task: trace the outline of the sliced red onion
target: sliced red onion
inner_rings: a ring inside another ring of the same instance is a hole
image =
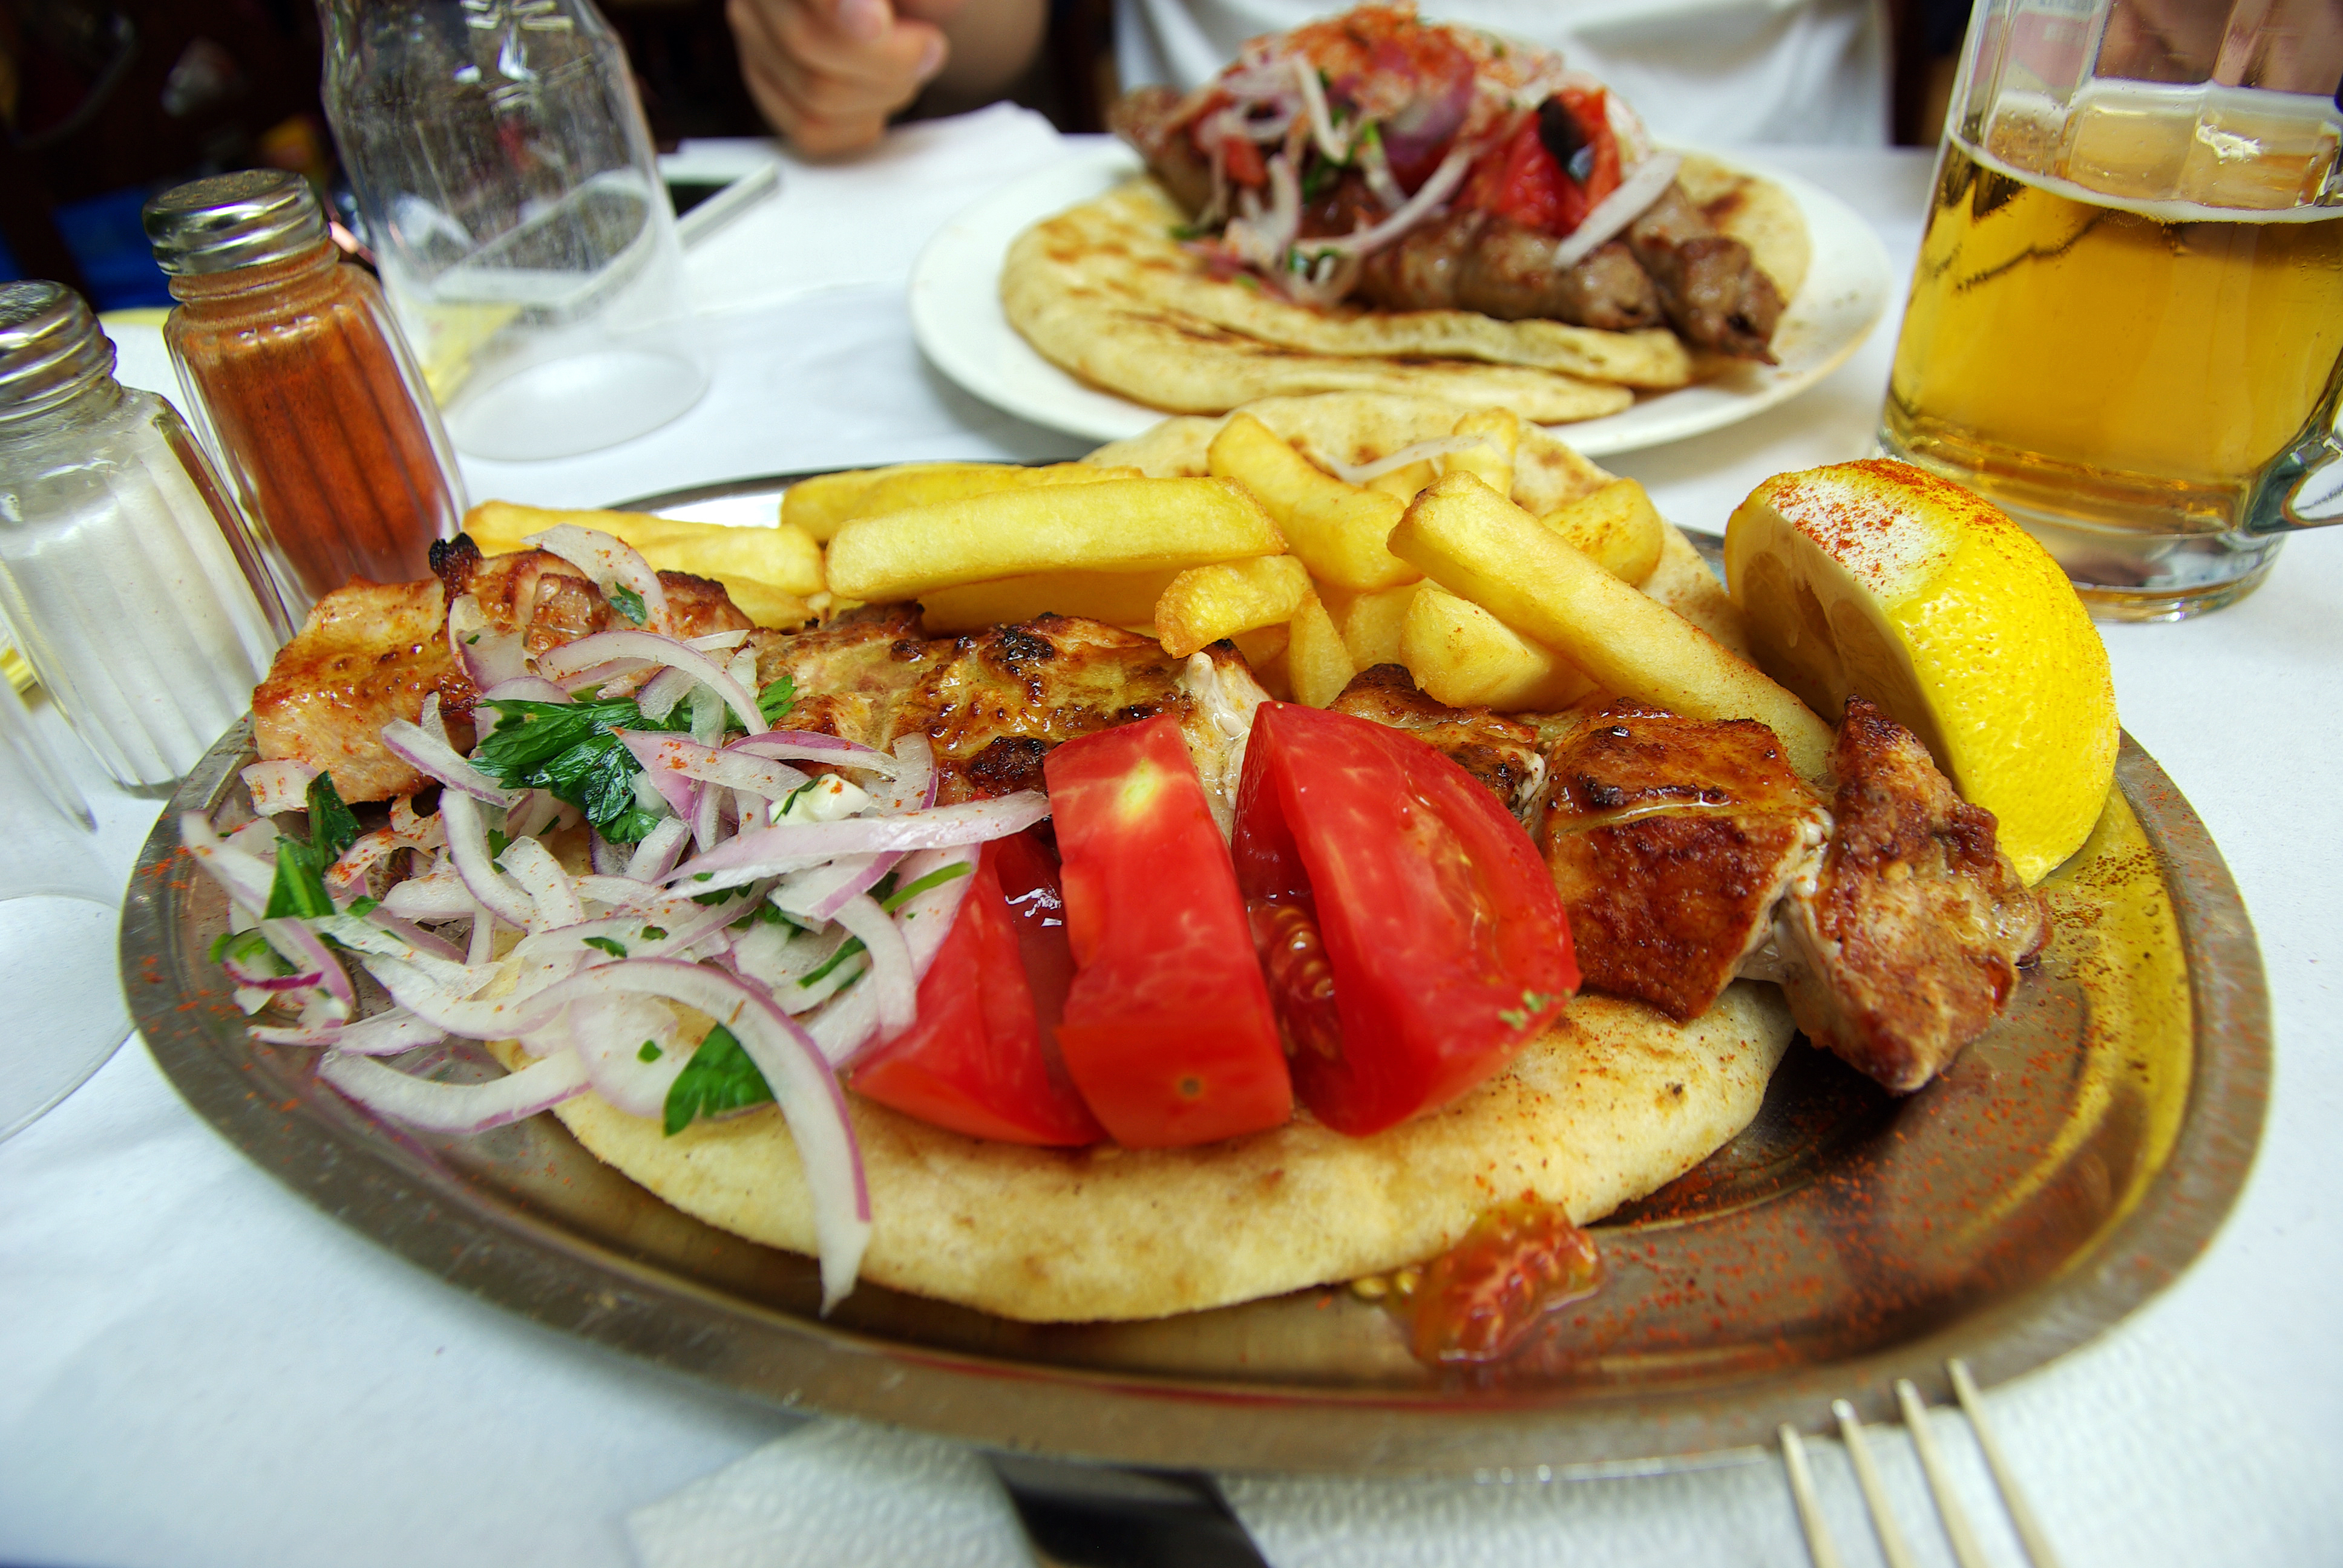
[[[1578,265],[1601,246],[1623,231],[1656,201],[1674,180],[1683,162],[1679,155],[1664,151],[1646,158],[1631,170],[1615,189],[1590,211],[1574,230],[1559,244],[1553,256],[1554,270],[1564,271]]]
[[[321,1060],[317,1075],[357,1102],[406,1125],[437,1132],[477,1133],[527,1118],[584,1091],[589,1086],[586,1068],[573,1052],[539,1060],[501,1079],[477,1084],[439,1083],[402,1073],[368,1057],[334,1052]]]
[[[708,652],[726,651],[739,648],[748,641],[751,634],[747,628],[715,632],[681,639],[692,648]]]
[[[620,874],[647,884],[656,883],[673,869],[689,838],[689,825],[681,816],[660,820],[638,844]]]
[[[240,775],[247,791],[254,810],[265,817],[288,810],[306,809],[307,788],[317,770],[293,759],[256,762],[245,769]]]
[[[324,978],[321,970],[309,966],[297,966],[299,972],[284,975],[275,974],[273,963],[265,967],[231,951],[222,958],[222,970],[241,987],[275,994],[322,986]],[[268,950],[272,958],[277,956],[273,946]]]
[[[779,954],[753,954],[766,970],[779,972],[784,978],[772,985],[776,1001],[792,1015],[804,1015],[830,1001],[868,972],[870,960],[860,952],[837,957],[851,935],[841,927],[834,927],[826,935],[790,943]],[[877,1017],[874,1001],[870,1018]]]
[[[274,877],[274,868],[226,844],[214,830],[208,819],[201,811],[187,811],[179,819],[183,843],[202,867],[226,890],[233,901],[256,917],[266,908]]]
[[[843,903],[874,886],[902,856],[892,853],[842,856],[824,865],[789,876],[771,892],[771,901],[784,912],[818,921],[830,921]]]
[[[258,929],[270,946],[298,968],[317,970],[319,986],[346,1010],[354,1006],[356,999],[347,974],[314,930],[299,919],[262,919]]]
[[[1312,134],[1322,155],[1331,162],[1339,165],[1348,162],[1349,142],[1335,130],[1316,65],[1306,57],[1295,55],[1291,62],[1293,76],[1299,87],[1301,97],[1308,114]]]
[[[917,979],[903,935],[892,918],[868,894],[860,894],[840,902],[835,917],[838,923],[862,941],[870,963],[870,984],[876,990],[878,1028],[890,1036],[910,1026],[917,1013]]]
[[[477,803],[465,794],[450,791],[442,794],[440,814],[447,826],[449,855],[467,890],[477,903],[517,929],[527,930],[536,913],[534,903],[497,871],[487,843],[485,825]]]
[[[1463,182],[1473,160],[1476,149],[1461,146],[1452,151],[1423,186],[1396,210],[1377,224],[1345,236],[1311,238],[1293,242],[1295,248],[1312,256],[1365,256],[1398,239],[1443,204]]]
[[[739,915],[736,908],[687,905],[688,912],[651,914],[632,912],[585,920],[570,926],[528,934],[510,950],[522,963],[560,966],[564,973],[581,966],[606,962],[619,957],[605,948],[589,945],[596,940],[617,943],[627,958],[676,957]],[[651,929],[663,933],[656,938],[646,934]]]
[[[544,832],[558,817],[562,803],[548,790],[533,789],[520,791],[517,799],[507,809],[505,830],[512,838],[535,837]]]
[[[867,854],[980,842],[1021,830],[1049,815],[1048,797],[1037,791],[1024,791],[993,799],[967,802],[900,817],[851,819],[822,823],[784,823],[744,831],[726,843],[679,867],[665,880],[670,885],[691,883],[699,891],[710,891],[811,867],[843,854]]]
[[[371,920],[344,913],[315,920],[314,928],[321,937],[329,937],[355,952],[397,958],[410,962],[444,983],[468,993],[488,979],[486,972],[472,970],[453,946],[414,927],[406,927],[423,941],[411,944],[405,937]]]
[[[593,872],[600,876],[618,876],[623,874],[628,864],[628,852],[624,846],[606,840],[598,831],[590,837],[589,858]]]
[[[444,721],[438,692],[435,689],[426,695],[420,709],[417,722],[432,739],[443,744],[450,744],[450,739]]]
[[[283,836],[271,818],[258,817],[227,835],[224,841],[235,849],[273,865],[277,841]]]
[[[443,861],[431,873],[395,884],[386,893],[379,907],[404,920],[452,920],[470,917],[476,907],[475,900],[450,861]]]
[[[1272,198],[1269,212],[1232,219],[1222,231],[1222,243],[1241,262],[1273,277],[1282,270],[1286,254],[1298,234],[1301,216],[1299,185],[1291,159],[1280,152],[1266,162]]]
[[[777,759],[814,761],[842,767],[873,770],[892,778],[900,774],[906,765],[883,751],[840,738],[807,730],[774,730],[736,740],[724,749],[729,751]]]
[[[644,626],[663,633],[672,622],[665,591],[657,574],[640,554],[612,535],[565,523],[524,538],[523,543],[552,552],[587,574],[608,598],[613,584],[626,587],[640,598],[645,614]]]
[[[359,836],[323,874],[323,880],[330,896],[344,902],[365,890],[367,876],[372,868],[399,850],[411,847],[391,829],[386,828]]]
[[[536,839],[518,838],[508,843],[500,859],[510,877],[529,897],[536,908],[536,919],[529,923],[530,930],[578,924],[585,919],[585,910],[571,879],[552,854]]]
[[[629,1115],[649,1118],[660,1117],[669,1091],[688,1063],[691,1052],[681,1045],[677,1019],[669,1007],[643,995],[587,998],[572,1001],[528,1045],[561,1040],[585,1066],[591,1086],[612,1107]],[[657,1049],[648,1062],[641,1055],[647,1042]]]
[[[760,734],[769,729],[753,696],[706,654],[671,638],[637,630],[614,630],[591,635],[538,656],[539,670],[556,679],[610,659],[635,658],[690,672],[697,684],[708,686],[733,710],[749,734]]]
[[[468,963],[476,966],[486,964],[493,959],[495,922],[487,910],[477,903],[473,903],[469,912],[472,918],[467,957]]]
[[[434,738],[422,726],[396,718],[382,726],[379,736],[386,749],[447,789],[476,799],[502,806],[509,803],[514,794],[497,784],[450,747],[443,738]]]
[[[575,701],[570,693],[563,688],[541,677],[524,675],[507,679],[484,691],[480,701],[491,706],[507,701],[533,701],[565,704]]]
[[[541,1001],[541,992],[525,994],[518,992],[490,1000],[472,1000],[412,963],[400,959],[368,954],[361,960],[367,970],[388,990],[396,1002],[413,1015],[449,1033],[479,1040],[517,1038],[540,1027],[552,1010]]]
[[[711,850],[720,839],[723,791],[716,789],[703,789],[695,805],[691,819],[693,844],[702,851]]]
[[[1406,194],[1398,184],[1390,168],[1387,156],[1380,136],[1365,137],[1360,144],[1357,165],[1371,192],[1387,213],[1394,211],[1405,204]]]
[[[910,898],[896,914],[916,977],[924,977],[950,929],[971,879],[965,875],[951,878]],[[843,994],[808,1023],[808,1031],[830,1063],[845,1064],[865,1047],[881,1038],[878,1027],[878,1009],[873,988],[863,986]],[[974,863],[978,851],[974,846],[959,846],[910,855],[899,869],[907,886],[945,867]]]
[[[1351,485],[1364,486],[1374,478],[1415,463],[1487,444],[1483,437],[1453,435],[1419,441],[1364,465],[1351,465],[1330,459],[1326,461],[1326,467]]]
[[[527,673],[528,654],[522,632],[495,625],[487,616],[475,595],[467,593],[457,598],[447,606],[447,634],[451,653],[476,689],[483,692]]]
[[[403,1010],[395,1009],[350,1024],[310,1029],[253,1026],[247,1032],[259,1043],[295,1046],[328,1046],[346,1054],[376,1056],[397,1054],[422,1046],[436,1044],[446,1038],[446,1032],[414,1017]]]
[[[366,923],[379,928],[417,952],[451,962],[463,962],[463,954],[454,944],[437,934],[393,914],[379,904],[362,918]]]
[[[877,799],[874,809],[878,815],[893,816],[930,809],[935,806],[942,779],[934,764],[932,745],[925,735],[915,733],[900,738],[895,743],[894,753],[901,771]]]
[[[561,1001],[627,994],[653,994],[697,1010],[726,1026],[765,1077],[797,1146],[812,1203],[822,1278],[825,1313],[851,1290],[870,1231],[870,1211],[860,1156],[843,1094],[833,1073],[805,1031],[757,990],[709,967],[662,960],[620,962],[588,971],[545,993],[546,1000]]]
[[[637,708],[647,719],[663,722],[677,705],[689,695],[695,682],[691,673],[681,669],[670,668],[662,670],[639,690],[636,698]]]
[[[436,848],[445,843],[444,826],[437,816],[421,816],[414,810],[412,794],[393,797],[390,809],[390,829],[404,841],[419,848]]]
[[[659,779],[677,775],[746,792],[772,801],[783,799],[809,782],[804,772],[763,756],[707,747],[676,734],[621,729],[617,734],[671,804],[675,803]]]

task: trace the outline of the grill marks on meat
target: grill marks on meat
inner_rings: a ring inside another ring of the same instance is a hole
[[[534,654],[596,632],[628,625],[577,568],[542,550],[483,558],[467,535],[434,547],[433,565],[440,579],[387,586],[357,579],[317,601],[300,632],[281,650],[252,698],[256,744],[262,759],[289,759],[331,773],[346,801],[378,800],[419,789],[425,777],[382,748],[378,731],[391,719],[417,719],[427,697],[436,691],[458,749],[468,746],[469,715],[478,694],[447,644],[447,604],[468,590],[476,597],[492,627],[520,633]],[[751,627],[718,582],[678,573],[659,573],[679,635],[688,638]]]
[[[1516,815],[1528,809],[1546,772],[1536,729],[1527,723],[1481,709],[1449,709],[1418,689],[1404,666],[1385,663],[1358,673],[1329,706],[1331,710],[1367,719],[1409,732],[1444,754],[1489,789]]]
[[[1660,294],[1624,242],[1612,240],[1570,269],[1557,269],[1553,262],[1559,240],[1501,216],[1464,209],[1431,219],[1367,258],[1356,291],[1367,304],[1388,310],[1464,309],[1507,320],[1546,318],[1604,330],[1628,331],[1665,325]]]
[[[1755,264],[1745,245],[1722,235],[1676,183],[1628,226],[1626,242],[1655,286],[1669,320],[1688,342],[1731,356],[1774,363],[1769,342],[1785,305],[1773,282]]]
[[[1222,802],[1232,794],[1236,775],[1231,732],[1217,715],[1250,709],[1265,697],[1232,648],[1221,643],[1186,661],[1172,658],[1152,639],[1088,619],[1051,616],[951,638],[919,638],[916,607],[888,607],[805,634],[758,633],[759,683],[789,674],[804,695],[785,722],[886,749],[905,734],[924,733],[934,746],[941,799],[947,803],[1041,788],[1041,763],[1057,744],[1107,728],[1170,712],[1178,717],[1208,790]]]
[[[1785,990],[1797,1020],[1807,1035],[1891,1090],[1906,1093],[1927,1082],[1997,1015],[2022,967],[2036,958],[2049,933],[2044,909],[1997,849],[1993,815],[1960,799],[1914,735],[1859,697],[1851,699],[1832,753],[1836,829],[1810,890],[1796,890],[1777,917],[1777,943],[1785,968]]]
[[[1569,915],[1576,955],[1589,986],[1646,1001],[1682,1021],[1706,1010],[1767,934],[1775,903],[1815,859],[1829,826],[1819,801],[1784,760],[1773,731],[1755,720],[1704,721],[1623,702],[1612,702],[1578,713],[1547,751],[1548,783],[1532,828]]]

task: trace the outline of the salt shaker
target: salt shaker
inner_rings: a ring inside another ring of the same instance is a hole
[[[291,626],[243,518],[181,417],[167,401],[114,380],[115,350],[79,296],[52,282],[0,286],[0,615],[58,708],[115,779],[130,787],[166,784],[184,775],[246,708],[251,691]]]
[[[271,562],[297,613],[353,578],[401,583],[429,577],[429,545],[457,530],[464,508],[461,480],[433,402],[372,277],[340,262],[315,194],[297,174],[255,169],[198,180],[166,191],[146,204],[144,224],[177,302],[164,331],[191,410],[266,543]]]

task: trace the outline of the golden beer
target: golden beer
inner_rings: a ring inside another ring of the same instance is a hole
[[[2152,616],[2211,607],[2249,588],[2277,548],[2275,537],[2245,534],[2247,502],[2262,475],[2320,418],[2330,418],[2343,339],[2343,208],[2301,205],[2324,176],[2318,151],[2264,156],[2279,138],[2245,139],[2256,155],[2206,157],[2198,116],[2158,115],[2155,100],[2066,126],[2050,147],[2014,136],[1991,153],[1947,135],[1883,417],[1882,446],[1978,490],[2034,529],[2105,614]]]

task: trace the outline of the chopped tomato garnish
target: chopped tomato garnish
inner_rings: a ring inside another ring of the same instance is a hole
[[[1489,211],[1549,235],[1563,236],[1575,230],[1594,207],[1619,186],[1621,175],[1617,140],[1609,125],[1604,90],[1569,87],[1556,95],[1566,116],[1569,145],[1584,153],[1584,180],[1575,177],[1558,156],[1538,114],[1526,115],[1512,135],[1476,165],[1461,201],[1466,206]]]
[[[850,1072],[850,1086],[866,1097],[932,1124],[979,1138],[1038,1145],[1084,1145],[1100,1141],[1105,1133],[1047,1050],[1017,927],[1001,883],[1002,847],[987,844],[954,923],[920,986],[917,1018],[909,1029],[875,1047]],[[1011,856],[1021,881],[1031,876],[1031,861]]]
[[[1240,789],[1234,849],[1238,874],[1286,1035],[1295,1091],[1322,1121],[1341,1132],[1363,1136],[1445,1103],[1503,1069],[1561,1010],[1580,981],[1554,882],[1528,838],[1486,788],[1419,739],[1365,720],[1292,704],[1268,703],[1257,709]]]
[[[1098,732],[1057,747],[1045,760],[1075,973],[1057,1036],[1065,1065],[1090,1108],[1118,1142],[1135,1147],[1192,1145],[1282,1125],[1292,1114],[1292,1091],[1275,1020],[1252,942],[1231,857],[1216,828],[1176,720],[1167,716]]]
[[[1594,1240],[1559,1207],[1525,1197],[1499,1206],[1480,1216],[1463,1241],[1427,1267],[1412,1298],[1411,1349],[1419,1360],[1431,1363],[1490,1361],[1511,1351],[1547,1311],[1593,1293],[1601,1277]]]

